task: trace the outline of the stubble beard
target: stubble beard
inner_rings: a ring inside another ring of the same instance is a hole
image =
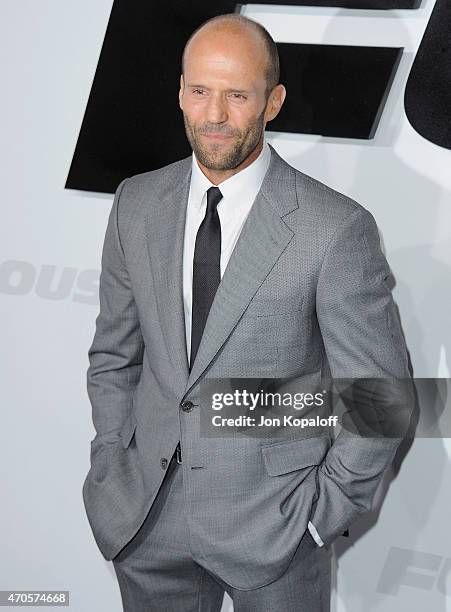
[[[217,171],[230,170],[236,168],[248,158],[255,149],[260,141],[264,131],[264,110],[256,119],[253,123],[248,126],[246,130],[233,130],[213,124],[207,124],[197,127],[190,123],[185,113],[183,113],[186,135],[198,161],[208,169]],[[209,146],[204,145],[201,141],[199,136],[208,132],[221,133],[235,138],[228,148],[224,149],[222,145],[213,143]]]

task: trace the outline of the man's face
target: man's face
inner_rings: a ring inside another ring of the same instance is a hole
[[[188,47],[185,57],[184,74],[181,78],[179,98],[184,120],[187,137],[199,162],[208,169],[215,171],[226,171],[237,167],[252,154],[262,139],[267,118],[266,73],[266,54],[262,43],[253,35],[240,35],[235,31],[207,27],[193,38]]]

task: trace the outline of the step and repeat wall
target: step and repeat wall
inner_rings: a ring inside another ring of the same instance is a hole
[[[124,177],[160,167],[190,154],[177,99],[181,49],[192,30],[215,13],[239,12],[264,24],[278,44],[288,99],[279,117],[268,128],[266,139],[291,165],[358,201],[374,215],[395,281],[394,291],[416,378],[420,378],[421,434],[403,444],[378,490],[372,511],[350,527],[350,538],[338,538],[334,544],[333,611],[338,612],[451,611],[451,531],[449,527],[451,481],[449,415],[451,352],[451,6],[449,0],[325,0],[270,2],[237,5],[233,2],[128,0],[3,0],[0,4],[0,36],[2,51],[2,144],[0,156],[3,196],[0,250],[0,306],[3,326],[0,358],[3,383],[1,465],[2,476],[0,590],[67,590],[73,612],[122,610],[120,595],[112,564],[104,560],[93,541],[80,493],[89,465],[89,443],[94,433],[86,388],[87,352],[93,337],[99,307],[98,294],[101,249],[114,190]],[[225,596],[223,611],[233,610],[232,602]]]

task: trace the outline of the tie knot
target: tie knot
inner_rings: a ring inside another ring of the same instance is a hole
[[[218,187],[212,187],[207,190],[207,212],[213,212],[222,198],[222,193]]]

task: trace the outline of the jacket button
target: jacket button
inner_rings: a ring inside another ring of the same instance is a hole
[[[162,469],[166,469],[168,464],[168,462],[167,458],[164,457],[160,459],[160,464]]]
[[[184,401],[181,403],[181,407],[184,412],[188,412],[192,410],[194,406],[193,402],[189,401]]]

